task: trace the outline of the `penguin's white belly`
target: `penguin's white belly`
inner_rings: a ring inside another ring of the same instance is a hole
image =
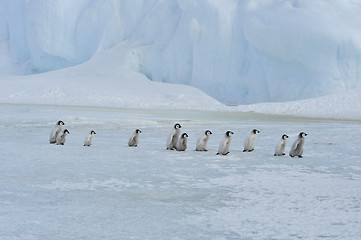
[[[276,156],[280,156],[284,155],[285,148],[286,146],[286,142],[282,140],[277,144],[275,151],[275,154]]]

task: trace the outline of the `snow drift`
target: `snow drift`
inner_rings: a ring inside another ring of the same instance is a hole
[[[188,86],[176,84],[169,84],[153,82],[148,79],[142,74],[130,70],[132,57],[135,53],[122,44],[120,44],[109,50],[104,50],[96,54],[91,60],[79,65],[63,69],[56,70],[44,73],[25,76],[12,76],[4,78],[0,90],[0,103],[61,105],[84,106],[115,107],[138,108],[162,108],[203,109],[214,110],[223,107],[221,103],[210,97],[198,89]]]
[[[319,0],[311,1],[283,0],[249,0],[245,1],[229,0],[224,1],[206,0],[195,1],[129,0],[116,1],[86,0],[77,1],[65,0],[44,1],[40,0],[16,0],[12,1],[0,0],[0,75],[33,74],[76,65],[88,61],[99,49],[109,49],[121,42],[126,42],[130,48],[142,49],[133,60],[134,70],[145,75],[153,81],[191,85],[198,88],[222,102],[226,104],[241,104],[272,101],[287,101],[315,97],[361,87],[360,79],[361,71],[361,34],[359,30],[361,23],[361,2],[356,0],[334,1]]]

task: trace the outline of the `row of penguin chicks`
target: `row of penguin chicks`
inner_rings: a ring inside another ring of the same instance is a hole
[[[181,125],[178,123],[176,123],[173,128],[168,138],[167,143],[167,149],[170,150],[185,151],[187,148],[187,142],[188,136],[186,132],[181,134]],[[64,145],[66,140],[66,136],[70,132],[66,129],[62,130],[62,126],[65,125],[63,121],[59,120],[56,124],[50,135],[49,143],[53,144]],[[297,156],[302,159],[304,141],[307,134],[303,132],[300,132],[297,139],[293,144],[289,153],[291,157]],[[233,131],[227,131],[224,138],[221,142],[218,150],[217,155],[227,155],[229,152],[230,144],[232,139]],[[260,131],[254,128],[246,138],[244,144],[244,148],[243,152],[253,152],[255,143],[258,134]],[[206,130],[199,138],[196,145],[196,151],[207,151],[207,144],[210,137],[212,133],[210,130]],[[285,133],[281,138],[281,139],[276,146],[274,156],[281,156],[285,154],[286,141],[288,137]],[[137,147],[139,135],[142,131],[137,128],[131,137],[128,142],[129,147]],[[95,133],[92,129],[89,135],[85,138],[84,146],[90,146],[91,144],[92,138]]]

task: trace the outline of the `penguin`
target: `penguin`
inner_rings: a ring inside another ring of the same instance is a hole
[[[63,121],[59,120],[55,125],[53,129],[50,134],[49,140],[50,144],[55,144],[56,142],[57,137],[61,130],[62,130],[62,126],[65,125]]]
[[[66,138],[65,138],[68,133],[69,135],[69,131],[66,129],[65,129],[60,133],[58,134],[56,143],[58,144],[56,145],[64,145],[64,144],[66,140]]]
[[[91,144],[92,139],[93,137],[96,133],[95,131],[91,130],[89,134],[86,138],[84,142],[84,146],[90,146]]]
[[[219,148],[217,154],[218,155],[227,155],[229,152],[230,144],[232,139],[232,135],[235,134],[231,131],[227,131],[224,138],[221,142],[219,146]]]
[[[302,158],[303,151],[303,147],[305,140],[305,136],[307,136],[308,135],[304,132],[300,132],[297,139],[293,144],[289,153],[289,154],[291,157],[298,156],[300,158]]]
[[[138,143],[139,134],[141,133],[141,130],[138,129],[137,128],[131,137],[128,142],[128,146],[131,147],[137,147]]]
[[[197,141],[196,146],[196,151],[208,151],[207,148],[207,144],[211,134],[213,133],[209,130],[206,130],[204,134],[201,135]]]
[[[252,152],[254,149],[254,145],[257,138],[257,134],[261,132],[260,131],[256,129],[253,129],[250,133],[246,138],[244,142],[244,148],[243,152]]]
[[[288,135],[284,134],[283,134],[281,138],[281,139],[276,146],[275,151],[274,157],[275,156],[281,156],[285,155],[285,153],[286,141],[288,137]]]
[[[179,151],[185,151],[187,148],[187,141],[188,137],[187,133],[183,133],[179,139],[176,146],[176,150]]]
[[[172,131],[169,135],[167,142],[167,150],[175,150],[178,139],[180,135],[180,131],[181,125],[178,123],[176,123],[173,128]]]

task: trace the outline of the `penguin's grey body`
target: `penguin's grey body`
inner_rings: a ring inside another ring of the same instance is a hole
[[[167,142],[167,150],[175,150],[177,145],[181,130],[181,125],[178,123],[176,123],[173,128],[172,131],[168,137]]]
[[[66,140],[66,135],[70,133],[69,132],[67,129],[64,129],[63,131],[58,134],[56,143],[58,144],[56,145],[64,145],[64,144]]]
[[[130,138],[128,142],[128,146],[131,147],[137,147],[138,145],[139,139],[138,141],[139,135],[141,132],[141,130],[137,129],[136,129],[133,134]]]
[[[307,136],[308,135],[304,132],[300,132],[302,133],[299,133],[297,140],[294,142],[289,153],[289,154],[291,157],[298,156],[300,158],[302,158],[304,142],[305,142],[305,136]]]
[[[208,151],[207,148],[207,144],[211,134],[213,133],[209,130],[206,130],[204,134],[201,135],[197,141],[196,146],[196,151]]]
[[[275,148],[275,152],[274,156],[281,156],[285,155],[285,151],[286,143],[288,136],[289,135],[284,134],[281,139],[278,143]]]
[[[257,136],[260,131],[256,129],[253,129],[250,134],[246,137],[244,144],[244,148],[243,152],[252,152],[254,149],[255,142],[257,138]]]
[[[219,146],[219,148],[217,154],[218,155],[227,155],[229,152],[230,144],[232,140],[232,135],[235,134],[231,131],[227,131],[224,138],[221,142]]]
[[[176,146],[176,150],[179,151],[185,151],[187,148],[187,141],[188,137],[187,133],[183,133],[179,139]]]
[[[61,132],[63,124],[64,125],[65,125],[63,121],[59,120],[55,125],[53,129],[50,134],[49,140],[50,144],[54,144],[56,143],[58,134]]]
[[[95,131],[91,130],[89,134],[86,138],[84,142],[84,146],[90,146],[92,141],[93,136],[96,134]]]

